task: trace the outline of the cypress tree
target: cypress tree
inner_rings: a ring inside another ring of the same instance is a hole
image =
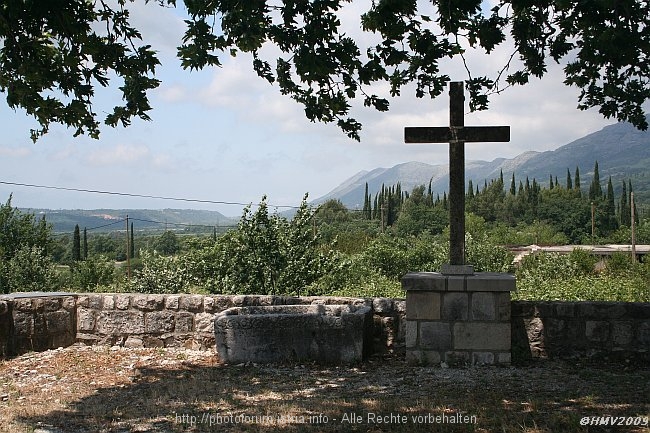
[[[555,187],[560,187],[560,184],[559,184],[557,176],[555,176]]]
[[[467,198],[470,199],[474,197],[474,192],[473,183],[471,179],[468,181],[468,185]]]
[[[365,186],[364,197],[363,214],[363,218],[366,219],[370,219],[369,215],[370,199],[368,195],[368,184],[366,181]]]
[[[620,225],[629,227],[631,222],[630,214],[630,208],[628,202],[628,195],[626,181],[622,181],[622,193],[620,202],[620,206],[619,221]]]
[[[133,222],[132,221],[130,228],[131,231],[130,236],[130,257],[133,258],[135,257],[134,238]]]
[[[598,162],[596,160],[594,170],[594,175],[590,186],[589,193],[589,200],[600,199],[603,195],[602,188],[600,184],[599,170],[598,166]]]
[[[579,168],[577,165],[576,167],[574,179],[574,187],[579,193],[579,197],[581,194],[581,190],[580,177]]]
[[[616,230],[617,226],[616,222],[616,207],[614,193],[611,176],[609,176],[607,188],[606,203],[606,217],[609,230]]]
[[[75,227],[73,237],[73,242],[72,257],[73,261],[80,261],[81,257],[81,245],[80,230],[78,224]]]
[[[374,201],[373,213],[372,214],[372,219],[378,219],[379,217],[379,212],[378,199],[379,201],[378,195],[380,194],[375,194]]]
[[[83,260],[87,260],[88,256],[88,249],[87,234],[87,230],[88,229],[84,228],[83,235]]]
[[[551,191],[554,187],[553,176],[551,175],[549,175],[549,188]]]
[[[569,190],[573,189],[573,186],[571,174],[570,170],[567,167],[567,177],[566,186],[567,190]]]

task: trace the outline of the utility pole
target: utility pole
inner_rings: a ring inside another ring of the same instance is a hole
[[[131,278],[131,271],[130,252],[130,248],[129,227],[129,217],[127,214],[126,219],[126,247],[127,269],[127,274],[129,281]]]
[[[595,205],[593,201],[591,203],[591,218],[592,228],[591,232],[592,238],[592,244],[596,243],[595,242]]]
[[[632,262],[635,263],[636,261],[636,249],[635,230],[636,226],[635,221],[635,217],[634,196],[634,192],[630,192],[631,219],[631,242]]]

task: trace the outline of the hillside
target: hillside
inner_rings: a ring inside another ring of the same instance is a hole
[[[650,132],[638,130],[628,123],[617,123],[560,147],[556,150],[543,152],[525,152],[512,159],[498,158],[492,161],[466,161],[466,183],[471,179],[475,185],[482,185],[484,180],[495,179],[502,170],[507,183],[514,172],[517,181],[536,178],[542,185],[548,184],[549,175],[556,176],[562,185],[566,182],[567,168],[573,174],[578,166],[580,170],[582,188],[587,189],[593,175],[594,162],[598,160],[600,177],[605,189],[609,175],[612,178],[616,194],[620,192],[622,180],[631,179],[638,202],[650,203]],[[315,200],[312,204],[319,204],[329,199],[340,199],[349,209],[363,208],[365,183],[368,182],[369,190],[373,195],[381,189],[382,184],[389,186],[400,182],[403,190],[409,191],[414,187],[420,185],[428,185],[431,179],[433,192],[441,194],[448,190],[448,165],[432,165],[420,162],[408,162],[389,168],[378,168],[371,171],[361,171],[327,194]]]
[[[85,228],[100,231],[111,231],[125,227],[124,219],[128,214],[130,222],[133,222],[135,230],[163,230],[167,229],[182,230],[209,231],[211,227],[220,226],[231,226],[237,221],[227,217],[218,212],[214,211],[183,209],[163,209],[157,210],[135,209],[112,209],[78,210],[23,209],[22,209],[20,210],[35,214],[39,217],[44,214],[48,222],[53,224],[54,232],[73,232],[77,223],[82,230]]]

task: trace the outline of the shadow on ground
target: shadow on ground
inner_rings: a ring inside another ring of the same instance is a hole
[[[294,432],[308,431],[329,432],[349,431],[462,432],[649,432],[647,428],[632,425],[614,426],[583,426],[580,421],[586,417],[610,416],[633,420],[650,413],[650,369],[641,369],[625,372],[615,368],[597,369],[561,363],[538,364],[514,368],[441,369],[406,366],[401,358],[374,358],[356,367],[325,367],[305,365],[268,366],[188,365],[181,368],[143,368],[136,371],[129,384],[98,389],[91,395],[68,403],[65,408],[36,416],[21,416],[14,418],[19,424],[58,433],[97,432],[270,432],[280,430]]]

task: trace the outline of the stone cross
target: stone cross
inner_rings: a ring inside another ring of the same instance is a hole
[[[404,138],[406,143],[432,143],[449,142],[449,179],[450,241],[449,266],[443,268],[443,273],[462,274],[473,273],[472,267],[465,266],[465,171],[464,142],[510,142],[510,126],[502,126],[483,127],[477,126],[464,127],[464,99],[463,82],[450,82],[450,127],[406,127],[404,131]]]

